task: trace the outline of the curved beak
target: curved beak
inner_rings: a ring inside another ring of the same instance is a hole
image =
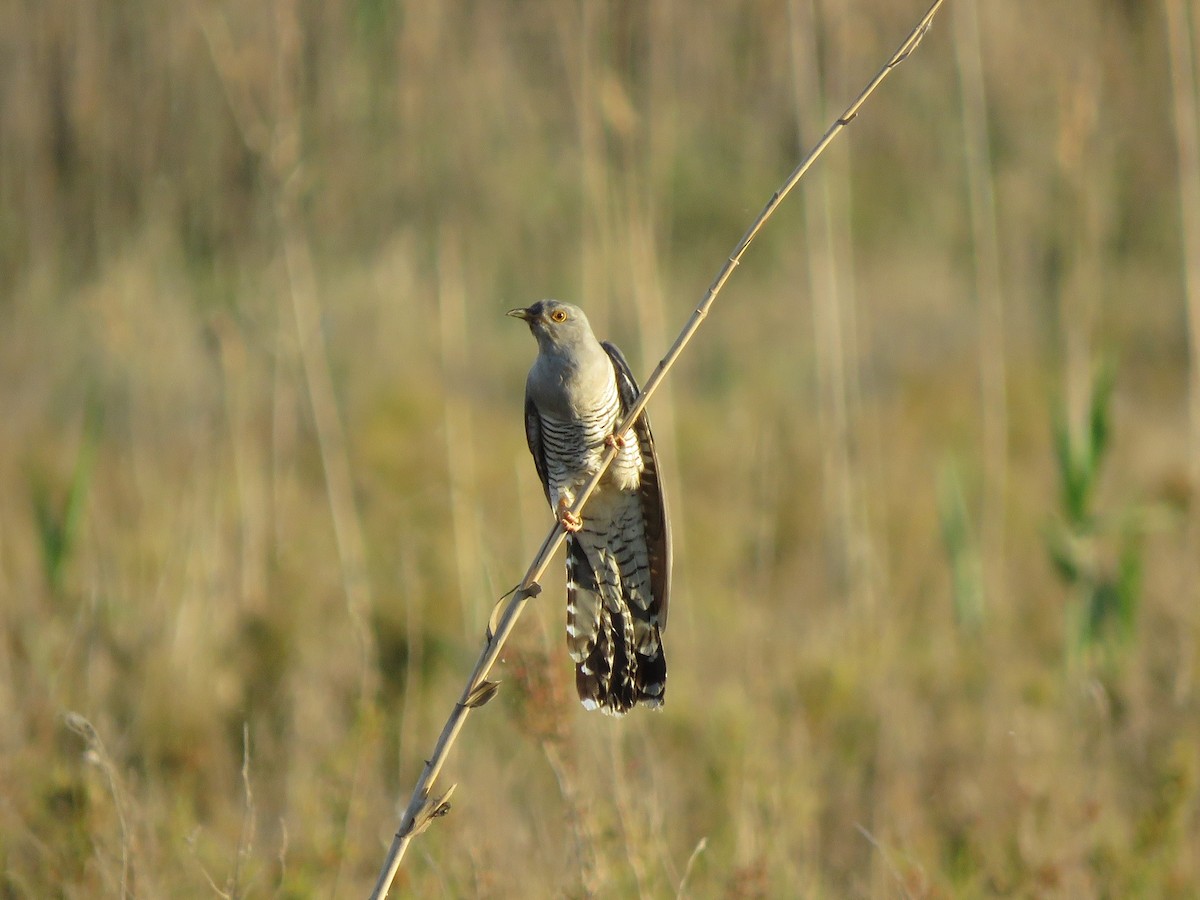
[[[508,311],[505,315],[512,317],[528,321],[531,315],[528,309],[524,308],[517,308]]]

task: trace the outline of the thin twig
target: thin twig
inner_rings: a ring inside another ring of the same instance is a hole
[[[566,534],[556,521],[512,597],[486,634],[483,650],[417,782],[410,801],[402,817],[371,898],[381,900],[387,893],[413,836],[449,810],[448,796],[454,788],[434,797],[433,788],[451,748],[471,710],[486,703],[495,693],[495,683],[486,680],[529,599],[540,593],[539,581]],[[935,0],[921,20],[886,63],[831,126],[777,190],[737,244],[669,350],[645,382],[644,388],[615,432],[620,434],[630,429],[708,313],[710,307],[750,245],[779,206],[836,136],[857,116],[860,108],[885,78],[916,49],[944,0]],[[570,512],[579,515],[618,451],[614,445],[606,450],[595,473],[577,496]]]

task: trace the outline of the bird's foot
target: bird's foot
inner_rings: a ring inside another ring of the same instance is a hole
[[[606,436],[604,441],[605,446],[614,448],[618,450],[624,450],[634,438],[632,430],[622,434],[611,434]]]
[[[582,519],[570,510],[570,505],[564,498],[559,501],[556,511],[556,517],[566,533],[575,533],[581,530],[582,526]]]

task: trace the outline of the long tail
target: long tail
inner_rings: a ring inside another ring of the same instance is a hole
[[[623,578],[618,559],[605,547],[594,548],[591,557],[577,537],[573,536],[567,540],[567,637],[569,653],[576,664],[576,684],[579,697],[584,707],[619,716],[639,704],[654,708],[662,706],[665,699],[666,667],[659,627],[652,615],[653,598],[643,597],[631,578]]]

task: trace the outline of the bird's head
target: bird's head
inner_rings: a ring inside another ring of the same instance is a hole
[[[541,350],[551,351],[572,348],[595,340],[587,319],[582,310],[573,305],[547,298],[524,308],[519,308],[508,311],[507,315],[524,320],[537,340]]]

